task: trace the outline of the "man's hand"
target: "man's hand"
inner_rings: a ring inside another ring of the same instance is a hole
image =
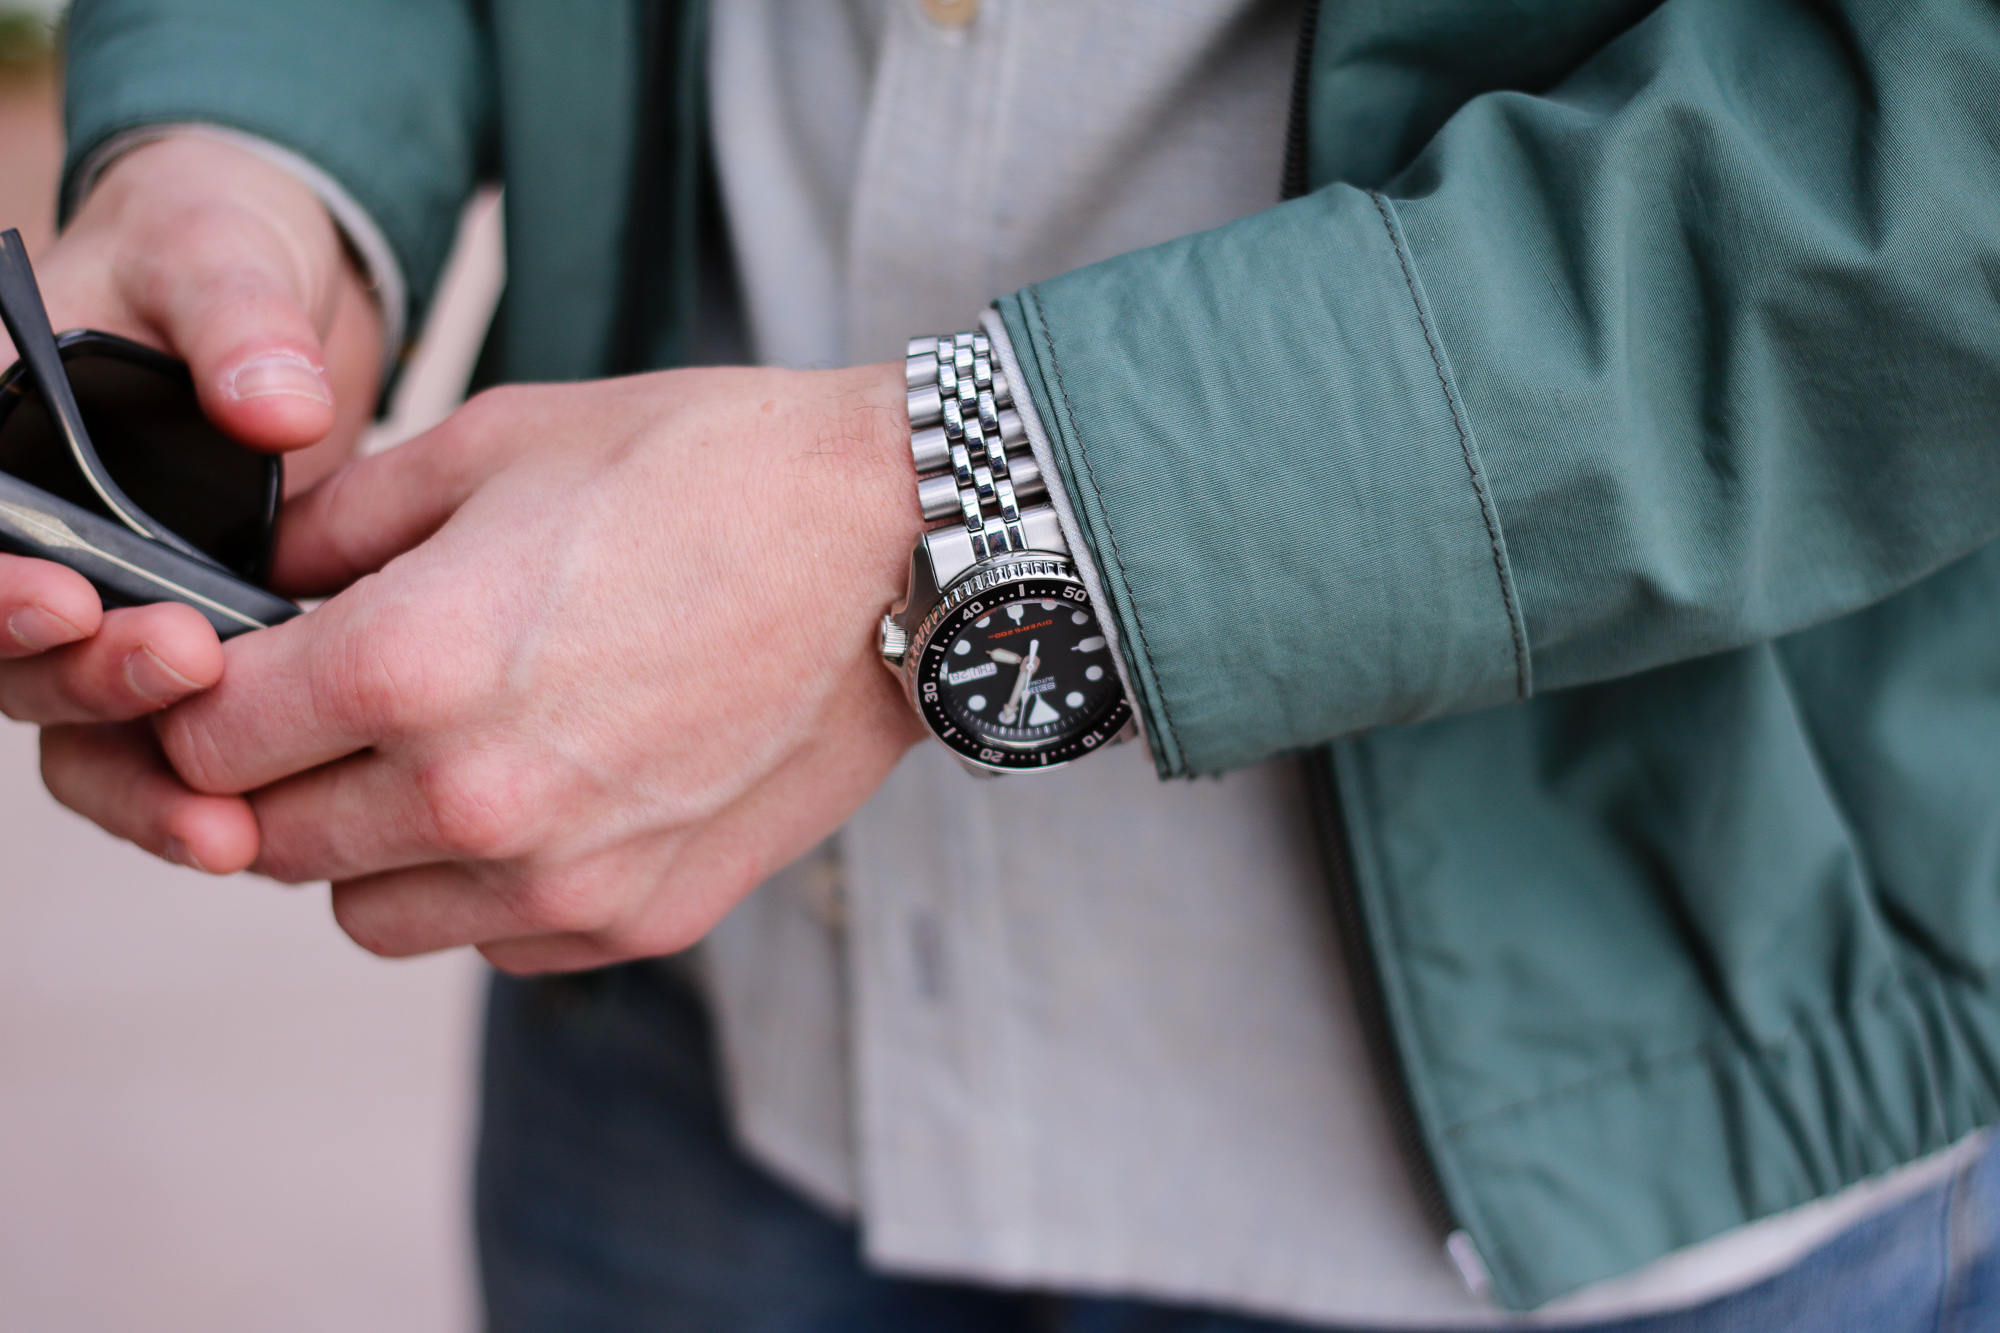
[[[425,437],[349,466],[289,508],[281,526],[278,577],[291,587],[349,588],[300,621],[231,641],[221,685],[160,717],[157,730],[175,771],[198,792],[248,795],[263,837],[254,868],[286,881],[332,879],[335,917],[351,936],[377,954],[407,955],[471,943],[509,971],[572,969],[678,950],[698,939],[751,888],[831,831],[875,789],[921,730],[873,642],[880,610],[901,594],[919,519],[897,365],[842,372],[678,371],[572,386],[511,387],[482,394]],[[67,746],[51,752],[51,782],[107,828],[134,837],[155,821],[128,758]]]
[[[319,200],[289,174],[238,147],[185,136],[138,146],[111,165],[60,239],[36,263],[55,328],[95,327],[162,347],[190,362],[204,409],[221,428],[254,447],[289,451],[326,440],[315,454],[345,457],[370,416],[380,372],[379,320]],[[221,647],[204,619],[187,606],[167,605],[105,611],[87,580],[60,565],[0,555],[0,714],[67,730],[45,736],[45,748],[105,751],[150,760],[128,768],[125,790],[95,793],[96,800],[128,800],[152,810],[154,823],[127,833],[154,852],[216,870],[240,869],[255,852],[255,825],[245,804],[189,792],[166,771],[145,728],[74,729],[139,717],[214,684],[224,666]],[[326,469],[309,457],[291,468],[295,482]],[[14,360],[11,347],[0,336],[0,365]]]

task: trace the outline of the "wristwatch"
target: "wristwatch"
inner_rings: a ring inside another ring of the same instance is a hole
[[[1054,768],[1122,739],[1132,731],[1132,713],[1086,587],[1072,561],[1003,372],[995,371],[986,335],[969,332],[908,342],[905,375],[919,503],[926,520],[941,520],[921,536],[912,554],[908,594],[881,621],[881,652],[931,731],[971,769],[984,773]]]

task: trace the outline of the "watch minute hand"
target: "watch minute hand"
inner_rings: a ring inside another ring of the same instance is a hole
[[[1000,710],[999,719],[1001,723],[1011,725],[1019,715],[1020,704],[1039,664],[1038,653],[1038,640],[1033,640],[1007,704]]]

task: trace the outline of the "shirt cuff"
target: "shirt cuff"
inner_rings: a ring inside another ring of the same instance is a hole
[[[997,308],[989,308],[981,315],[981,329],[987,336],[1012,389],[1013,404],[1022,421],[1050,503],[1056,513],[1073,564],[1086,587],[1102,631],[1112,651],[1112,660],[1127,698],[1137,700],[1121,644],[1116,618],[1104,612],[1109,607],[1099,570],[1086,543],[1052,447],[1022,373],[1004,321]],[[1145,736],[1142,710],[1135,706],[1132,710],[1136,728]]]
[[[195,136],[234,145],[284,170],[305,184],[321,201],[346,240],[382,320],[383,383],[387,385],[403,353],[408,315],[408,291],[405,275],[383,232],[370,214],[336,180],[306,158],[263,137],[229,127],[203,122],[164,122],[131,129],[109,137],[87,156],[74,174],[63,214],[70,215],[113,161],[138,146],[172,136]]]

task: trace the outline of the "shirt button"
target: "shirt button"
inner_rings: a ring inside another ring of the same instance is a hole
[[[927,17],[938,26],[946,28],[962,28],[971,24],[978,16],[979,0],[920,0],[920,6]]]

